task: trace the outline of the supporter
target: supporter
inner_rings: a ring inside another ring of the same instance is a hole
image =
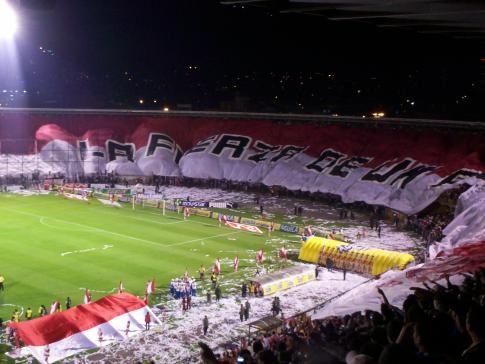
[[[473,304],[466,316],[466,330],[471,340],[471,343],[461,355],[461,363],[471,364],[472,363],[481,363],[485,362],[485,315],[484,308]]]
[[[198,344],[201,350],[201,353],[200,351],[202,363],[207,364],[215,364],[219,363],[214,353],[205,343],[201,342],[198,343]]]

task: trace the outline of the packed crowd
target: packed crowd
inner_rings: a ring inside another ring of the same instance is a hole
[[[312,320],[304,315],[284,321],[286,323],[274,330],[258,335],[250,343],[243,337],[239,345],[227,345],[221,352],[216,353],[212,350],[203,342],[198,343],[201,349],[201,358],[203,363],[208,364],[224,363],[229,364],[243,363],[246,364],[258,363],[265,364],[297,364],[305,362],[304,347],[310,344],[311,340],[310,335],[312,331]]]
[[[448,278],[446,287],[436,283],[432,286],[425,284],[425,288],[412,287],[413,291],[405,300],[402,309],[390,305],[383,291],[379,290],[384,302],[381,306],[381,312],[365,311],[339,318],[331,318],[315,323],[322,338],[328,343],[335,343],[347,350],[346,363],[350,364],[365,363],[393,364],[422,363],[430,364],[467,363],[485,363],[485,270],[473,275],[466,275],[464,282],[461,286],[453,285]]]
[[[224,363],[230,364],[241,363],[284,364],[306,362],[304,353],[306,348],[313,346],[321,348],[326,352],[331,352],[337,362],[350,364],[485,364],[485,270],[473,274],[466,274],[462,285],[454,285],[447,277],[447,284],[443,285],[433,282],[424,285],[425,288],[414,287],[401,308],[390,305],[383,291],[379,289],[383,301],[380,312],[366,310],[342,317],[330,317],[323,320],[313,321],[304,314],[284,321],[282,326],[259,335],[249,345],[244,338],[238,346],[228,347],[219,354],[215,354],[207,345],[200,343],[202,361],[207,364]]]
[[[421,217],[414,216],[408,217],[408,228],[414,231],[421,236],[428,246],[432,243],[436,241],[440,241],[443,237],[443,229],[450,223],[453,218],[453,214],[441,215],[433,215],[429,214]]]

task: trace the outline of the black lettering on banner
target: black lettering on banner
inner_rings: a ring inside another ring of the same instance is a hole
[[[174,158],[175,163],[178,164],[180,160],[184,153],[179,145],[176,145],[176,152]]]
[[[269,153],[272,152],[278,151],[281,147],[280,145],[274,146],[265,143],[261,141],[257,141],[254,146],[254,147],[257,151],[261,151],[261,153],[256,153],[251,155],[246,159],[253,162],[258,163],[262,162],[266,160]]]
[[[150,133],[147,147],[146,148],[145,156],[148,157],[154,154],[157,149],[159,148],[163,148],[173,152],[174,148],[174,140],[167,135],[166,134],[156,133]]]
[[[112,161],[117,159],[117,157],[126,157],[130,161],[134,162],[134,157],[135,147],[133,143],[122,143],[112,140],[106,140],[106,149],[108,153],[108,161]]]
[[[376,168],[368,172],[368,173],[361,177],[361,181],[369,181],[373,182],[382,183],[386,182],[390,177],[402,171],[407,169],[414,163],[414,159],[404,159],[403,161],[393,164],[394,161],[387,161],[382,164]]]
[[[398,187],[402,189],[406,187],[407,184],[419,176],[425,174],[432,171],[436,169],[436,166],[424,165],[418,165],[406,171],[395,178],[390,184]]]
[[[87,159],[88,155],[87,153],[88,153],[89,144],[87,140],[83,140],[85,141],[78,141],[78,147],[80,155],[80,159],[83,161]],[[93,156],[103,158],[105,157],[105,153],[101,151],[93,151],[92,154]]]
[[[271,162],[276,162],[282,159],[286,160],[290,160],[291,159],[306,149],[306,147],[302,147],[290,145],[286,146],[284,146],[281,150],[276,156],[271,159]]]
[[[367,163],[372,160],[372,158],[366,157],[361,157],[355,156],[344,160],[340,163],[335,166],[329,173],[329,175],[336,176],[342,178],[346,178],[350,174],[351,170],[356,169]]]
[[[441,186],[447,184],[452,184],[469,177],[477,177],[485,180],[485,173],[478,171],[467,169],[460,169],[447,176],[442,179],[436,184],[432,185],[432,187],[436,187]]]
[[[203,140],[198,142],[194,147],[186,151],[185,154],[186,155],[193,153],[197,153],[206,151],[209,146],[218,138],[218,135],[213,135]]]
[[[345,154],[335,151],[332,149],[324,149],[320,154],[319,158],[304,167],[307,169],[319,173],[321,173],[327,169],[332,167],[342,158],[346,156]]]
[[[231,159],[240,159],[245,151],[247,147],[251,142],[252,139],[250,137],[239,135],[234,135],[224,134],[220,136],[218,141],[212,150],[211,153],[215,155],[221,155],[223,151],[227,148],[232,149],[232,152],[230,156]]]

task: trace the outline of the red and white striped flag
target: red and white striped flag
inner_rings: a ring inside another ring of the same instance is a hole
[[[287,257],[287,249],[286,251],[285,247],[281,247],[279,250],[279,256],[281,259],[285,259],[286,261]]]
[[[214,264],[214,269],[213,269],[216,274],[219,274],[221,271],[220,259],[218,258],[217,258]]]
[[[237,256],[236,255],[233,261],[233,268],[234,272],[237,272],[239,263],[239,257]]]
[[[88,304],[91,303],[92,297],[91,299],[91,294],[90,294],[88,289],[86,287],[84,295],[84,304]]]
[[[123,289],[124,289],[122,282],[121,281],[119,282],[118,293],[123,293]]]
[[[151,326],[160,325],[161,323],[144,302],[131,294],[123,293],[104,297],[99,300],[88,305],[79,305],[55,315],[49,315],[39,319],[27,320],[16,323],[9,323],[10,327],[14,328],[28,351],[42,364],[58,362],[67,357],[89,350],[108,345],[127,336],[132,336],[138,334],[139,330],[130,330],[127,335],[126,322],[130,320],[133,327],[145,327],[145,314],[150,313]],[[99,341],[99,331],[104,333],[103,340]]]
[[[151,294],[155,292],[155,279],[151,280],[150,280],[147,282],[146,291],[147,294]]]
[[[144,300],[143,300],[146,305],[148,305],[149,301],[149,295],[146,291],[144,298]]]
[[[259,264],[263,263],[265,259],[263,250],[262,249],[258,251],[256,255],[256,262]]]
[[[50,314],[52,314],[56,313],[59,306],[59,300],[58,302],[57,300],[53,302],[50,309]]]

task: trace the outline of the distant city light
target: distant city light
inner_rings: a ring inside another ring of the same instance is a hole
[[[144,102],[144,100],[142,99],[140,99],[138,100],[139,104],[143,104]]]
[[[16,32],[18,27],[17,19],[16,15],[14,11],[9,5],[6,0],[0,0],[0,38],[9,38],[13,36]]]
[[[372,113],[373,117],[378,118],[384,117],[385,115],[385,113],[383,112],[376,112]]]
[[[158,101],[159,100],[155,99],[154,98],[153,103],[157,104],[155,103],[158,103]]]
[[[169,107],[165,107],[164,106],[163,111],[166,112],[170,111]]]

